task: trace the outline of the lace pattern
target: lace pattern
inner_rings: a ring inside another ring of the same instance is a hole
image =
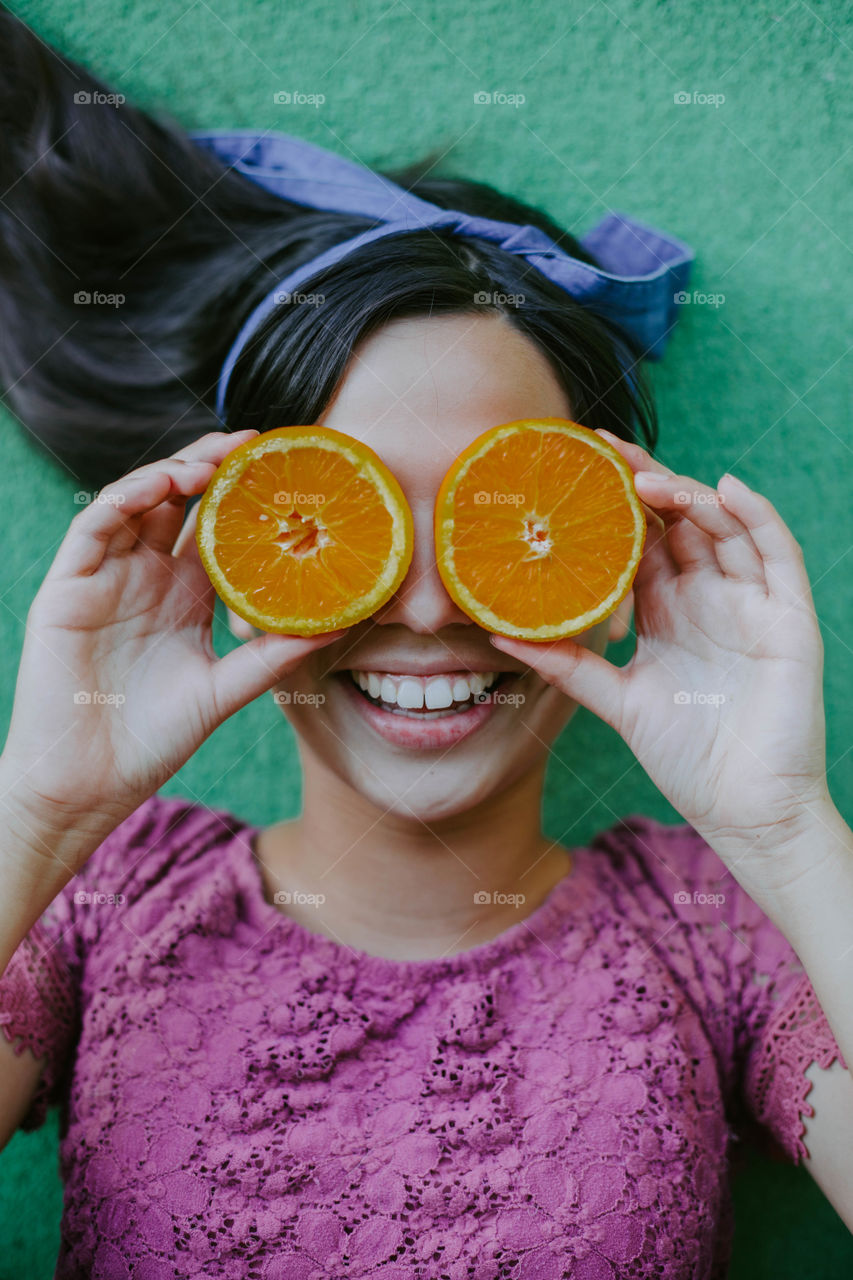
[[[66,1196],[57,1280],[171,1280],[176,1275],[241,1280],[338,1280],[348,1276],[411,1280],[724,1280],[732,1233],[727,1159],[740,1097],[797,1160],[806,1065],[838,1051],[790,945],[742,891],[696,832],[633,815],[575,852],[573,869],[534,912],[482,946],[435,960],[399,962],[355,951],[288,918],[265,900],[247,823],[173,798],[153,797],[113,833],[46,915],[0,982],[5,1029],[46,1055],[45,1094],[68,1088],[68,1124],[59,1149]],[[73,1035],[69,1007],[80,1013]]]

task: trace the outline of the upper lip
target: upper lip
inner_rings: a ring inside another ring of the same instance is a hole
[[[456,673],[473,673],[504,672],[521,674],[524,668],[502,666],[494,662],[490,664],[479,660],[468,663],[450,659],[436,659],[429,662],[412,660],[408,662],[395,658],[386,658],[375,660],[362,660],[358,662],[348,662],[346,667],[337,670],[371,671],[403,676],[410,675],[426,677]]]

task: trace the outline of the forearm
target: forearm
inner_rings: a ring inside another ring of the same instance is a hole
[[[35,922],[109,832],[109,819],[97,817],[85,824],[75,819],[61,821],[57,815],[37,814],[30,805],[22,803],[20,789],[13,770],[0,758],[0,939],[0,975],[4,972],[12,955]]]
[[[3,837],[0,847],[0,883],[2,887],[2,912],[0,916],[0,973],[4,972],[17,947],[35,922],[70,879],[72,874],[62,863],[37,854],[20,831],[6,808],[2,806]]]
[[[814,869],[801,875],[772,906],[767,907],[767,913],[791,944],[800,959],[853,1077],[853,832],[835,808],[820,815],[802,838],[804,842],[804,864],[811,863]]]

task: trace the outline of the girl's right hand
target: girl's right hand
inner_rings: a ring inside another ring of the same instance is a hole
[[[210,637],[216,594],[202,565],[190,520],[180,537],[187,498],[203,493],[220,462],[258,432],[210,433],[165,460],[142,466],[101,490],[98,499],[76,514],[29,611],[9,733],[2,756],[4,780],[11,780],[14,811],[39,831],[61,831],[74,824],[89,834],[90,849],[170,778],[225,719],[272,687],[312,652],[344,634],[343,630],[305,638],[265,633],[218,659]]]

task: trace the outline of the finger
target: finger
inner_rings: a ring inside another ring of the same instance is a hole
[[[173,523],[176,513],[179,519],[187,499],[205,489],[215,468],[212,463],[199,460],[192,461],[175,457],[145,465],[114,483],[118,493],[124,483],[160,471],[170,475],[172,482],[161,502],[153,504],[128,522],[125,528],[118,531],[109,546],[109,555],[120,555],[142,544],[158,550],[163,550],[162,535],[158,538],[158,522]],[[113,486],[108,486],[102,493],[109,492]]]
[[[595,433],[603,437],[629,464],[633,471],[648,471],[673,476],[674,472],[652,456],[638,444],[621,439],[603,428],[596,428]]]
[[[603,720],[618,732],[622,721],[625,677],[622,670],[576,641],[570,638],[548,643],[531,642],[490,634],[490,642],[497,649],[525,663],[546,681]]]
[[[660,515],[644,503],[642,503],[647,525],[642,555],[633,584],[634,590],[641,590],[654,582],[666,581],[677,576],[678,570],[669,547],[665,522]]]
[[[656,510],[667,512],[676,519],[693,527],[708,540],[703,545],[713,553],[713,566],[731,578],[765,585],[765,572],[762,559],[747,528],[727,507],[724,495],[688,476],[653,474],[639,471],[634,477],[635,487]],[[700,539],[685,532],[680,536],[688,554],[687,567],[712,567],[707,555],[701,548]],[[677,537],[672,547],[677,557]]]
[[[137,543],[142,516],[156,507],[173,492],[192,492],[200,482],[203,486],[209,473],[209,465],[169,460],[158,464],[153,464],[102,489],[95,500],[74,517],[47,576],[56,577],[90,576],[99,568],[107,554],[118,554]]]
[[[184,521],[171,549],[171,554],[176,557],[185,558],[189,555],[194,557],[197,550],[196,533],[198,515],[200,503],[195,503],[189,513],[185,515]]]
[[[647,522],[647,532],[642,561],[634,582],[641,587],[651,581],[677,576],[678,570],[667,537],[669,523],[662,513],[655,512],[648,504],[642,503]],[[635,471],[644,469],[671,476],[676,474],[650,455],[639,445],[623,440],[601,427],[594,431],[613,446]]]
[[[171,553],[174,558],[186,561],[193,561],[207,575],[200,553],[196,533],[200,504],[196,501],[190,511],[186,516]]]
[[[226,614],[229,628],[236,637],[242,640],[249,640],[253,638],[255,634],[253,625],[234,612],[231,608],[226,608]]]
[[[153,550],[171,554],[184,520],[187,494],[174,494],[144,519],[140,534],[140,541]],[[213,432],[177,451],[172,457],[185,462],[210,464],[209,480],[215,470],[229,453],[258,433],[254,428],[238,432]]]
[[[695,523],[683,518],[686,499],[680,498],[678,510],[662,508],[659,512],[665,523],[669,548],[678,572],[691,572],[713,570],[719,572],[722,567],[710,539]],[[653,457],[638,444],[622,440],[606,430],[600,428],[595,431],[612,444],[633,469],[636,489],[638,474],[680,479],[675,472]],[[643,491],[651,501],[656,500],[656,492],[650,483]]]
[[[726,474],[721,479],[718,486],[725,495],[728,508],[745,525],[762,560],[768,592],[780,600],[791,605],[807,604],[812,607],[812,595],[802,548],[772,503],[764,496],[751,489],[732,475]]]
[[[217,466],[238,446],[259,433],[256,429],[245,429],[236,432],[220,431],[211,432],[177,451],[172,456],[189,461],[197,460],[214,462]]]
[[[682,516],[682,508],[680,504],[677,510],[663,508],[655,514],[665,529],[666,542],[672,563],[674,576],[684,573],[710,570],[716,573],[720,573],[720,567],[715,555],[711,538]]]
[[[715,554],[712,539],[683,516],[683,512],[671,513],[667,523],[667,535],[673,558],[680,574],[710,571],[718,576],[721,571],[721,567]]]
[[[267,633],[246,642],[215,661],[211,669],[214,701],[219,724],[258,697],[272,689],[276,683],[295,668],[311,653],[344,636],[348,629],[341,629],[313,637],[298,637]]]

